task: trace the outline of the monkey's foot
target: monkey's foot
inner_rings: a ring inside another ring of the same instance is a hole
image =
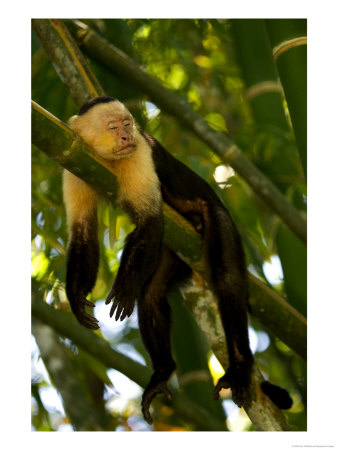
[[[88,307],[95,308],[95,304],[91,302],[86,299],[85,299],[76,303],[76,305],[72,308],[75,315],[80,324],[90,329],[99,329],[98,320],[94,317],[89,314],[85,311],[85,306],[90,306]]]
[[[225,375],[219,379],[214,389],[214,398],[216,401],[219,397],[219,394],[222,389],[226,389],[231,388],[232,394],[232,400],[240,407],[247,407],[251,405],[252,400],[252,396],[250,388],[250,377],[246,374],[241,373],[241,371],[233,370],[229,368]]]
[[[158,394],[164,394],[169,401],[171,400],[171,395],[169,390],[165,381],[161,381],[163,382],[159,382],[153,386],[148,385],[143,394],[142,399],[142,411],[144,418],[149,424],[153,424],[153,420],[150,414],[149,408],[152,401]]]

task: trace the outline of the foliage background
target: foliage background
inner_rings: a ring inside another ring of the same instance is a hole
[[[306,210],[305,178],[285,101],[280,92],[268,92],[250,100],[247,96],[247,89],[253,81],[258,83],[260,74],[253,74],[255,65],[250,65],[247,45],[255,43],[252,25],[266,29],[265,21],[251,21],[250,25],[237,21],[164,19],[160,20],[85,20],[89,25],[133,58],[164,85],[189,101],[196,111],[218,130],[227,132],[231,138],[299,210]],[[246,183],[235,174],[220,183],[214,176],[216,168],[223,165],[214,154],[178,121],[156,107],[136,88],[91,58],[89,62],[106,93],[123,101],[137,118],[139,125],[155,136],[171,153],[191,167],[213,186],[230,210],[243,238],[249,269],[290,302],[302,314],[306,314],[306,251],[304,246],[252,192]],[[32,151],[32,274],[37,291],[49,302],[67,310],[64,293],[66,230],[61,188],[61,168],[33,146]],[[284,386],[292,393],[295,405],[287,415],[295,430],[306,430],[306,374],[304,361],[252,319],[251,324],[257,340],[255,357],[271,381]],[[119,215],[116,222],[112,208],[102,204],[99,211],[101,254],[101,265],[97,284],[92,296],[103,319],[108,313],[101,305],[112,282],[125,235],[132,229],[125,217]],[[32,32],[32,99],[64,121],[77,112],[75,105]],[[92,376],[92,384],[99,386],[101,403],[111,416],[110,429],[126,430],[149,429],[142,419],[138,407],[141,391],[130,387],[130,396],[118,394],[119,376],[99,366]],[[61,405],[50,399],[52,382],[41,366],[33,339],[32,416],[33,428],[37,430],[61,430],[72,426]],[[106,327],[102,330],[112,346],[143,362],[149,362],[138,334],[135,316],[119,326]],[[175,333],[179,342],[188,322],[191,329],[189,336],[195,342],[179,357],[180,345],[175,346],[176,358],[188,362],[191,351],[199,341],[201,368],[209,363],[211,375],[218,378],[217,368],[203,339],[188,315],[180,325],[179,320],[186,312],[174,304],[178,318]],[[158,430],[193,430],[195,425],[184,423],[163,407],[159,409]],[[95,364],[68,342],[62,342],[79,373],[84,373]],[[250,424],[225,400],[229,428],[250,430]],[[267,276],[267,265],[280,260],[284,276],[276,282]],[[201,401],[201,385],[191,383],[189,395],[197,402]],[[258,45],[255,55],[263,68],[270,64]],[[117,241],[111,233],[116,227],[119,232]],[[221,418],[223,412],[218,409],[213,412]],[[182,372],[192,370],[181,366]]]

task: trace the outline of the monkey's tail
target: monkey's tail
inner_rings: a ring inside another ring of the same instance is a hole
[[[285,389],[271,383],[267,381],[263,381],[261,384],[261,388],[262,390],[275,404],[277,406],[281,409],[290,409],[292,405],[293,402],[289,394]]]

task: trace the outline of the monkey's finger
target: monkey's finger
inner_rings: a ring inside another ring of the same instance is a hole
[[[113,287],[112,287],[110,291],[107,296],[105,303],[105,304],[109,304],[112,300],[115,295],[115,291]]]
[[[105,301],[105,303],[106,305],[110,303],[113,297],[114,296],[109,293]]]
[[[82,301],[82,304],[86,306],[88,306],[94,308],[95,306],[95,304],[91,302],[86,299]]]
[[[132,314],[134,307],[134,305],[133,304],[128,306],[128,304],[124,309],[124,311],[122,315],[121,316],[121,321],[123,321],[126,317],[130,317],[131,313]]]
[[[99,323],[93,322],[89,322],[87,326],[90,330],[91,329],[95,330],[100,328],[101,327],[97,324]]]
[[[124,308],[122,304],[120,302],[116,311],[115,319],[116,321],[119,320],[120,316],[121,316],[121,321],[123,320],[121,315],[122,313]]]
[[[85,318],[85,321],[88,327],[89,328],[94,329],[98,329],[99,327],[97,319],[94,318],[94,317],[87,315],[89,316]]]
[[[91,316],[90,315],[85,313],[86,314],[82,314],[79,318],[80,323],[90,329],[99,329],[98,321],[95,317]]]
[[[129,307],[127,311],[128,318],[129,317],[130,317],[134,310],[135,303],[133,302]]]
[[[122,322],[125,318],[130,316],[133,310],[129,310],[131,309],[129,308],[130,309],[124,308],[123,314],[121,315],[120,319]]]
[[[110,312],[110,316],[112,316],[113,315],[116,308],[118,304],[118,302],[116,298],[115,299],[111,307]]]
[[[114,317],[113,316],[117,307],[119,303],[115,298],[115,301],[114,301],[110,311],[110,317]]]
[[[120,317],[121,322],[127,317],[127,313],[125,308]]]

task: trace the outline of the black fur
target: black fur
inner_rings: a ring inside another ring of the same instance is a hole
[[[85,113],[90,109],[96,105],[102,103],[106,103],[114,101],[118,101],[115,98],[106,96],[99,96],[101,97],[96,97],[91,99],[83,105],[82,106],[79,111],[79,115],[83,115]]]
[[[116,278],[106,300],[107,305],[114,298],[110,313],[111,318],[115,312],[117,321],[120,317],[122,321],[126,316],[130,316],[134,309],[136,299],[140,299],[144,291],[146,285],[151,279],[159,262],[163,232],[163,220],[162,213],[158,215],[149,217],[144,220],[136,222],[136,227],[132,233],[128,235],[123,252],[119,270]]]
[[[85,311],[85,306],[93,307],[94,304],[85,299],[92,290],[96,281],[99,264],[99,251],[98,234],[97,215],[95,210],[86,219],[85,221],[74,223],[72,229],[71,239],[68,246],[67,253],[66,293],[73,312],[81,324],[89,328],[98,329],[98,321],[92,316]]]
[[[218,398],[219,391],[224,387],[231,387],[234,401],[240,406],[247,406],[251,403],[250,376],[253,359],[249,346],[247,312],[247,280],[245,259],[240,237],[230,215],[218,197],[208,184],[186,166],[173,157],[153,138],[142,131],[144,137],[152,148],[156,171],[161,182],[163,199],[196,226],[196,222],[203,233],[206,255],[215,292],[218,298],[218,303],[221,317],[226,336],[230,362],[230,366],[225,376],[220,380],[215,389],[215,398]]]
[[[267,381],[265,381],[261,383],[261,385],[262,391],[281,409],[287,409],[291,408],[293,402],[287,391],[284,389]]]
[[[217,383],[214,394],[216,400],[222,388],[231,388],[233,400],[240,406],[249,406],[252,399],[250,381],[253,358],[249,345],[247,311],[247,275],[245,259],[240,237],[229,213],[219,198],[207,183],[186,166],[168,153],[153,137],[139,130],[151,148],[156,172],[160,181],[162,198],[189,221],[201,235],[214,292],[218,298],[219,310],[226,337],[230,364],[226,373]],[[114,301],[109,315],[122,319],[131,314],[137,299],[140,333],[151,358],[154,373],[142,397],[142,410],[146,421],[152,422],[149,410],[150,404],[154,397],[160,393],[170,396],[166,383],[176,366],[172,357],[170,342],[171,314],[166,295],[175,283],[187,280],[191,274],[191,269],[163,244],[163,222],[162,211],[148,212],[143,218],[132,204],[127,204],[123,207],[137,227],[127,238],[119,270],[106,302]],[[84,298],[94,286],[98,263],[97,224],[91,218],[87,231],[76,224],[69,248],[67,268],[67,292],[73,311],[83,325],[97,329],[97,321],[84,311],[84,306],[89,304]],[[282,389],[269,384],[264,387],[265,393],[285,407],[290,404]],[[80,110],[81,115],[97,104],[116,100],[110,97],[98,97],[87,102]],[[91,237],[87,238],[85,233],[90,229]]]

